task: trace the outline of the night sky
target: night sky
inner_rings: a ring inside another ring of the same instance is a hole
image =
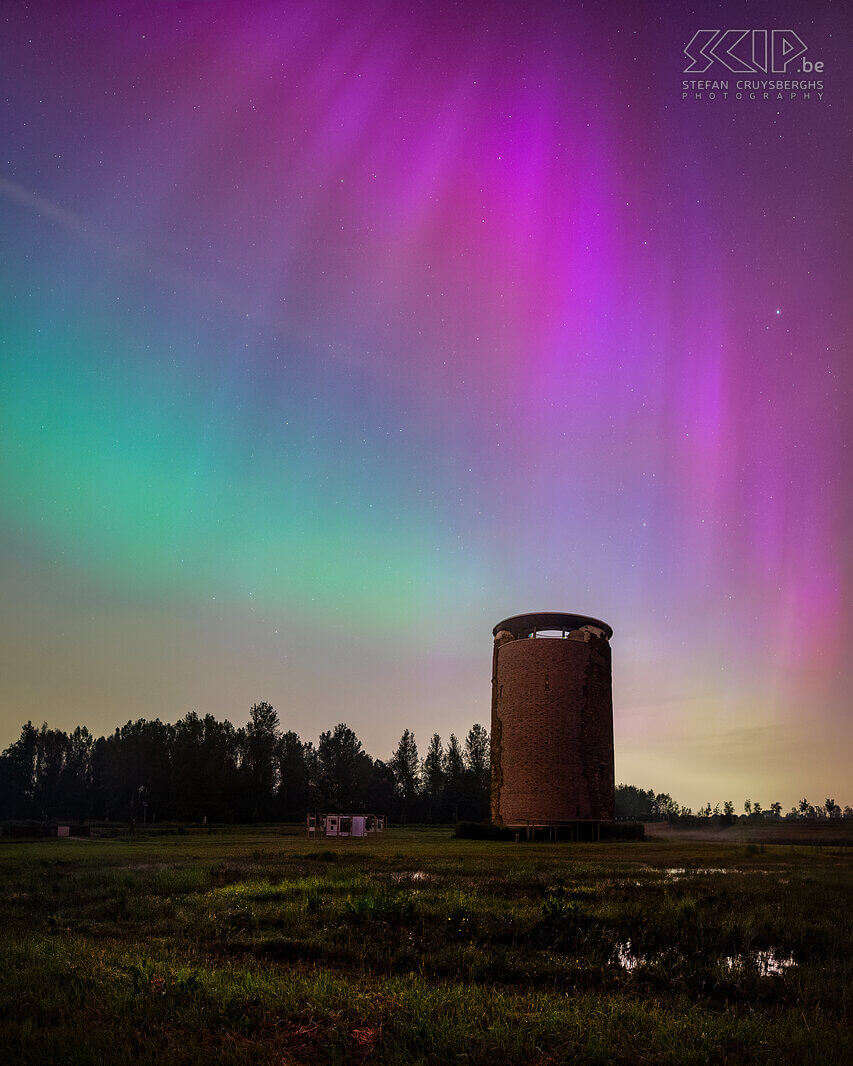
[[[660,2],[3,3],[0,22],[0,748],[14,740],[25,720],[105,732],[137,716],[173,721],[192,710],[245,723],[251,703],[266,699],[305,740],[345,720],[374,756],[387,758],[405,726],[425,742],[489,721],[492,626],[507,615],[539,610],[591,613],[613,625],[616,779],[671,792],[679,801],[849,802],[851,655],[851,44],[852,7],[828,1],[678,5]],[[734,100],[735,81],[783,75],[684,72],[683,48],[698,29],[794,29],[824,70],[822,96]],[[730,98],[681,99],[686,78],[730,78]]]

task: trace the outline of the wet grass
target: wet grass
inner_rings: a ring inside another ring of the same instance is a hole
[[[146,838],[0,843],[0,1062],[194,1062],[557,1063],[853,1062],[849,1018],[853,929],[849,849],[678,842],[536,845],[455,840],[447,830],[391,830],[379,839],[328,846],[271,828]]]

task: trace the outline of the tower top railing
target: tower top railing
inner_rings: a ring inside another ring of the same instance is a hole
[[[539,612],[510,617],[498,623],[493,630],[493,636],[497,636],[502,631],[510,633],[516,639],[534,637],[539,633],[565,634],[588,627],[600,630],[608,640],[613,636],[613,630],[607,623],[589,616],[557,612]]]

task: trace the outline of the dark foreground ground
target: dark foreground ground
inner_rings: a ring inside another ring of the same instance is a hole
[[[630,844],[520,844],[454,840],[447,829],[395,830],[365,842],[308,841],[294,829],[196,831],[156,837],[0,843],[0,1062],[457,1063],[853,1063],[849,1016],[853,932],[850,848],[655,840]]]

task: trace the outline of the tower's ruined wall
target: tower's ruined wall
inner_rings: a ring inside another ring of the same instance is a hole
[[[515,637],[507,630],[497,632],[494,646],[492,716],[492,821],[501,825],[550,824],[580,820],[612,820],[614,816],[614,767],[610,645],[606,636],[595,630],[578,629],[563,637]]]

